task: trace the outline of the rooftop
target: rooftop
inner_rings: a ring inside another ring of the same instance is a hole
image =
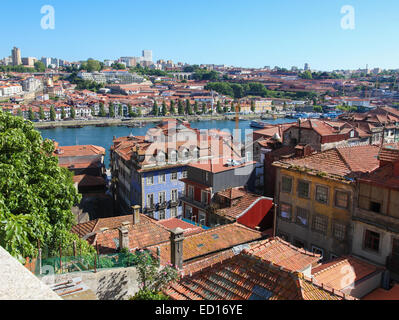
[[[189,276],[185,276],[178,281],[172,284],[165,292],[171,298],[177,300],[334,300],[355,299],[351,297],[322,286],[306,278],[301,274],[296,272],[292,272],[280,266],[272,264],[267,261],[246,252],[244,252],[215,265],[207,267]]]

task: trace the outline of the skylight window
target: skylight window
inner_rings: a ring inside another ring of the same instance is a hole
[[[257,285],[255,285],[252,291],[252,293],[250,297],[249,296],[249,300],[268,300],[273,296],[273,292],[270,291],[264,288]]]

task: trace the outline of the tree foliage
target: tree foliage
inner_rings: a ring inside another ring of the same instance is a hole
[[[136,252],[134,259],[134,263],[138,274],[139,292],[131,300],[162,300],[166,298],[161,292],[163,290],[167,288],[170,283],[177,280],[178,276],[177,270],[170,264],[162,268],[159,267],[159,261],[153,258],[148,251],[141,250]]]
[[[59,167],[57,158],[53,156],[54,144],[51,140],[43,140],[39,132],[35,129],[31,122],[0,111],[0,245],[17,258],[21,260],[26,257],[34,257],[37,253],[37,243],[39,239],[43,247],[48,248],[50,254],[57,254],[60,246],[66,249],[72,247],[72,241],[76,241],[89,251],[87,241],[81,242],[78,237],[70,232],[71,228],[74,223],[74,216],[70,208],[81,200],[73,184],[72,175],[67,169]]]

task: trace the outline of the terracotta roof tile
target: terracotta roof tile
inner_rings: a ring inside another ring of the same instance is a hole
[[[320,286],[304,278],[302,274],[291,272],[282,267],[273,265],[262,259],[246,253],[242,253],[213,266],[209,266],[189,276],[185,276],[173,284],[164,292],[173,299],[180,300],[340,300],[344,299],[344,294],[333,293],[330,289],[324,289]]]
[[[341,290],[350,285],[355,283],[377,271],[382,271],[383,269],[352,256],[347,256],[334,259],[333,261],[324,263],[316,267],[312,270],[312,274],[317,282],[326,284],[328,286],[336,290]]]
[[[233,223],[210,229],[197,234],[186,236],[183,242],[183,262],[194,259],[198,257],[207,255],[242,244],[261,239],[262,236],[260,232],[248,228],[238,223]],[[161,264],[169,263],[171,254],[170,251],[170,244],[169,242],[159,245],[160,251]],[[156,247],[154,246],[150,249],[156,254]]]
[[[317,263],[321,258],[321,256],[304,250],[302,250],[277,237],[261,241],[260,243],[250,248],[249,253],[259,257],[272,263],[286,268],[291,271],[302,271],[306,268]]]

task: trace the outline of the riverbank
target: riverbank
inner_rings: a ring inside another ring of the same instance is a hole
[[[199,121],[222,120],[234,120],[236,115],[198,115],[194,116],[176,116],[154,117],[140,117],[122,121],[121,117],[112,119],[108,118],[97,118],[90,120],[78,120],[56,121],[34,122],[35,127],[39,129],[50,129],[60,127],[73,127],[98,126],[117,126],[124,125],[122,126],[136,125],[140,123],[145,123],[158,122],[164,119],[168,119],[172,118],[190,121]],[[260,119],[261,116],[256,114],[251,114],[247,115],[241,115],[239,116],[241,120],[247,120]]]

